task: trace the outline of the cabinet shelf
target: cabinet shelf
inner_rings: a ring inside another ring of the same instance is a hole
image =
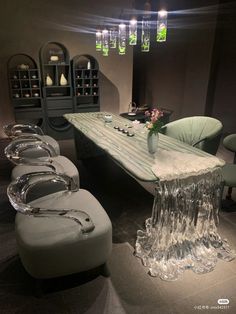
[[[63,85],[65,86],[57,85],[53,85],[49,86],[45,86],[44,88],[48,89],[52,88],[50,89],[55,88],[70,88],[70,85]]]
[[[73,58],[72,62],[73,76],[74,98],[74,108],[75,112],[84,112],[88,111],[100,110],[99,105],[99,69],[97,61],[92,56],[86,55],[81,55]],[[89,63],[89,68],[87,68]]]
[[[44,66],[70,66],[70,64],[68,63],[58,63],[54,62],[56,63],[45,63]]]
[[[15,114],[15,118],[16,122],[24,120],[29,122],[35,114],[35,109],[39,114],[39,116],[42,116],[42,106],[40,74],[39,70],[36,63],[30,56],[23,54],[16,54],[11,57],[8,62],[8,68],[9,86],[10,96],[13,106]],[[30,68],[24,69],[19,69],[19,65],[23,64],[27,65]],[[20,115],[18,114],[20,111]]]
[[[62,97],[64,99],[68,99],[68,100],[72,98],[69,96],[48,96],[47,99],[48,99],[52,100],[50,99],[57,100],[62,100]]]

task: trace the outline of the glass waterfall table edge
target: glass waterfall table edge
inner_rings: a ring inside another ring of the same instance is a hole
[[[156,156],[148,153],[146,143],[147,134],[144,129],[134,130],[133,124],[128,120],[112,113],[112,122],[105,122],[104,116],[110,114],[106,112],[92,112],[88,113],[68,114],[63,115],[71,124],[109,154],[121,167],[138,181],[155,183],[155,194],[151,218],[146,220],[146,230],[138,230],[135,250],[137,256],[141,258],[144,265],[148,267],[151,276],[158,276],[162,279],[170,281],[178,279],[185,269],[191,269],[196,273],[205,273],[214,270],[218,258],[228,261],[233,260],[235,256],[226,240],[222,240],[217,230],[219,222],[218,215],[222,190],[222,183],[221,168],[217,167],[203,174],[171,180],[161,181],[151,170]],[[178,141],[160,134],[159,150],[174,150],[199,156],[206,157],[211,155]],[[128,136],[126,132],[135,133],[135,136]]]

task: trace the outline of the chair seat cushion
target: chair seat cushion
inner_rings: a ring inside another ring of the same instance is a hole
[[[68,176],[73,178],[78,185],[79,187],[79,175],[78,170],[74,164],[67,158],[63,156],[57,156],[52,158],[53,160],[52,166],[53,165],[57,166],[58,163],[60,167],[58,167],[56,172],[68,175]],[[53,171],[51,167],[46,166],[26,165],[18,165],[12,170],[11,179],[13,180],[25,174],[33,172],[49,171]],[[43,161],[46,159],[42,157],[38,159]]]
[[[222,168],[222,172],[226,187],[227,186],[232,187],[236,187],[236,164],[227,164]]]
[[[86,190],[81,189],[76,192],[67,192],[63,191],[45,196],[30,203],[33,206],[51,209],[78,209],[87,213],[92,220],[95,226],[94,230],[88,233],[82,233],[80,225],[73,220],[65,218],[53,216],[47,217],[36,217],[18,212],[16,216],[16,235],[19,252],[22,262],[26,269],[33,277],[40,278],[48,278],[66,275],[90,269],[103,264],[107,259],[111,251],[112,245],[112,229],[110,220],[100,203]]]

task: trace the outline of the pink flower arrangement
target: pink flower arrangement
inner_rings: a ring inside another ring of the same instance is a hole
[[[149,131],[150,131],[150,135],[154,133],[155,134],[157,134],[160,130],[163,125],[163,123],[160,118],[163,116],[163,112],[162,111],[155,108],[154,109],[150,111],[146,111],[145,114],[146,117],[149,118],[149,121],[146,122],[146,126]]]

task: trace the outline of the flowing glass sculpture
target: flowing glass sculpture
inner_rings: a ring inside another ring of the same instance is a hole
[[[217,263],[217,257],[229,261],[235,258],[235,254],[231,250],[226,240],[222,240],[217,231],[218,219],[218,212],[220,203],[222,187],[222,179],[221,168],[217,168],[205,174],[184,178],[176,179],[169,181],[159,181],[157,185],[152,214],[151,218],[146,220],[146,231],[139,230],[137,235],[136,250],[136,255],[142,259],[144,265],[148,267],[152,276],[159,276],[162,280],[172,281],[178,279],[185,269],[191,268],[194,272],[200,274],[212,271]]]
[[[162,42],[166,41],[167,33],[167,11],[163,10],[159,11],[158,12],[157,29],[156,37],[156,41],[158,42]]]
[[[98,30],[96,33],[96,51],[101,51],[102,49],[102,35],[101,31]]]
[[[109,52],[109,33],[107,29],[104,29],[102,32],[102,55],[104,56],[108,56]]]
[[[137,20],[136,18],[132,18],[129,23],[129,45],[136,45],[137,43]]]
[[[124,55],[126,52],[126,25],[123,23],[121,23],[120,25],[119,23],[118,39],[118,43],[119,55]]]

